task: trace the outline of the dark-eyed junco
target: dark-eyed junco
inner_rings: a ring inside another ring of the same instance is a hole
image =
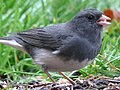
[[[96,57],[100,50],[102,43],[102,39],[101,34],[103,27],[110,24],[107,20],[109,20],[111,19],[104,15],[103,16],[102,12],[95,9],[87,9],[89,10],[85,10],[77,14],[72,20],[68,22],[45,27],[37,29],[33,29],[13,34],[12,36],[0,38],[0,43],[8,45],[18,49],[25,52],[31,56],[34,61],[37,65],[42,66],[43,69],[51,79],[53,81],[54,81],[48,72],[48,71],[59,72],[66,78],[68,79],[62,72],[77,70],[84,67],[89,64],[90,64],[92,60]],[[74,84],[74,82],[73,81],[69,79],[70,82]]]

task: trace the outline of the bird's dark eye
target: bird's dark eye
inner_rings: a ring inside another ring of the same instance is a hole
[[[91,20],[95,18],[94,15],[91,14],[86,17],[90,20]]]

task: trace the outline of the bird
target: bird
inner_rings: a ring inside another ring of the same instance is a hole
[[[109,22],[110,18],[106,16],[100,11],[96,9],[92,8],[93,9],[86,9],[80,12],[74,17],[70,20],[64,23],[54,24],[55,25],[50,25],[43,27],[39,28],[35,28],[19,32],[13,33],[12,35],[3,37],[0,38],[0,43],[3,44],[7,45],[22,51],[26,53],[33,59],[34,63],[41,67],[42,69],[48,76],[53,82],[55,82],[51,75],[50,76],[49,72],[59,72],[65,78],[71,82],[73,84],[75,84],[75,82],[64,74],[63,72],[78,70],[86,66],[91,63],[98,54],[101,48],[102,44],[102,35],[103,27],[106,26],[110,25],[111,23]]]

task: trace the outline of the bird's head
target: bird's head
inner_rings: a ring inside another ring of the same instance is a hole
[[[110,24],[110,21],[109,23],[110,18],[104,15],[103,14],[101,11],[94,9],[89,9],[85,10],[77,14],[77,16],[76,16],[71,20],[72,24],[72,26],[78,30],[84,31],[88,32],[95,31],[98,29],[101,30],[103,26],[106,26]]]

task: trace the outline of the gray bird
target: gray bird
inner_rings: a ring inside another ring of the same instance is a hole
[[[55,82],[54,81],[48,72],[49,71],[55,72],[59,72],[61,74],[73,84],[74,84],[74,81],[73,81],[62,73],[63,72],[77,70],[82,68],[91,63],[95,57],[96,57],[100,50],[101,49],[102,41],[101,33],[102,33],[103,26],[109,25],[111,23],[107,21],[111,19],[110,18],[102,14],[102,12],[98,10],[94,9],[87,9],[77,14],[73,19],[68,22],[45,27],[37,29],[33,29],[16,33],[10,36],[0,38],[0,43],[11,46],[15,48],[25,52],[30,55],[30,56],[38,66],[41,66],[44,71],[50,78],[53,82]]]

